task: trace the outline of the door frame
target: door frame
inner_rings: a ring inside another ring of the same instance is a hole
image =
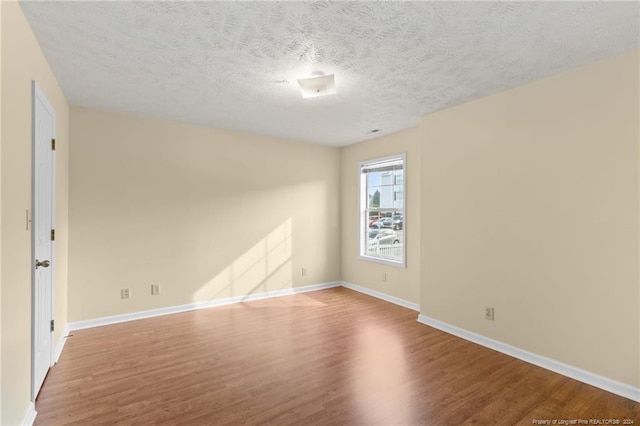
[[[31,227],[30,233],[31,251],[31,261],[30,265],[31,277],[31,401],[35,403],[36,398],[40,388],[36,389],[35,352],[35,329],[36,309],[35,304],[36,300],[35,295],[36,284],[35,279],[36,246],[35,241],[35,222],[38,216],[35,214],[36,184],[35,174],[36,166],[36,102],[39,101],[50,111],[53,118],[52,134],[52,138],[56,139],[56,133],[57,119],[55,110],[35,80],[32,80],[32,114],[31,137],[32,141],[31,146],[32,150],[31,155]],[[55,229],[55,190],[56,186],[55,177],[56,173],[55,168],[56,163],[55,158],[55,150],[52,149],[51,163],[51,185],[52,189],[51,198],[51,230]],[[51,289],[50,308],[51,316],[50,320],[54,320],[55,274],[56,267],[55,257],[55,243],[51,240]],[[54,333],[52,330],[51,335],[49,353],[49,367],[53,366],[54,362],[54,344],[53,339]]]

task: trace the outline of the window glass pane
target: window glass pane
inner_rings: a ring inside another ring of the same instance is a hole
[[[403,170],[396,170],[395,173],[395,180],[396,178],[395,184],[398,185],[402,185],[403,183]]]
[[[363,213],[361,235],[361,255],[367,258],[378,259],[403,265],[405,253],[404,244],[405,229],[404,218],[404,204],[405,200],[404,187],[404,156],[399,157],[377,160],[361,165],[362,181],[362,193],[361,198],[367,205],[360,208]]]
[[[394,197],[393,185],[385,186],[380,188],[380,208],[395,208],[394,201],[395,195]]]

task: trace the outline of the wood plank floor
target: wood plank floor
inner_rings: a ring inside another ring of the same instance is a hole
[[[496,425],[535,424],[534,420],[599,420],[614,419],[640,425],[639,404],[417,323],[417,313],[344,288],[334,289],[213,308],[79,331],[69,337],[59,363],[51,369],[38,399],[36,425],[235,425],[239,424],[296,425],[448,425],[469,424]]]

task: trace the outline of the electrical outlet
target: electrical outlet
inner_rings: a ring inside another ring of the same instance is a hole
[[[381,281],[383,282],[387,282],[387,273],[385,272],[384,271],[381,275]]]
[[[302,267],[301,270],[301,275],[303,276],[307,276],[307,274],[308,272],[306,267]]]
[[[121,299],[129,299],[130,297],[130,289],[128,288],[123,288],[125,289],[121,289]]]
[[[494,320],[494,308],[492,307],[485,307],[485,318],[488,320]]]
[[[152,284],[151,287],[151,295],[159,295],[160,293],[160,284]]]

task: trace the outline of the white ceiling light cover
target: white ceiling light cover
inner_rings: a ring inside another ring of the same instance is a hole
[[[303,79],[297,79],[303,98],[310,98],[329,95],[336,94],[335,75],[333,74]]]

